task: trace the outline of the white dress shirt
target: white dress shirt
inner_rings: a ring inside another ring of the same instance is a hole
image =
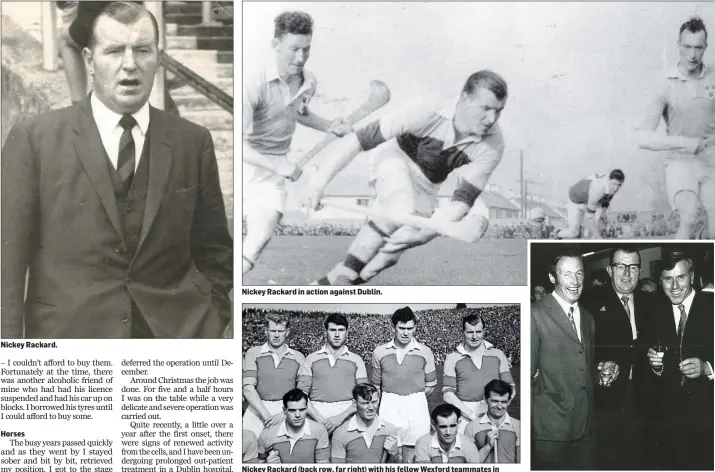
[[[119,144],[124,129],[118,124],[122,116],[109,109],[99,100],[93,91],[90,100],[93,117],[98,129],[103,146],[115,170],[117,167]],[[137,123],[132,130],[132,134],[135,145],[135,171],[138,166],[140,158],[149,124],[150,115],[148,101],[136,113],[132,114]]]
[[[578,302],[571,304],[565,300],[554,290],[552,293],[554,297],[564,311],[564,312],[568,319],[569,307],[574,307],[573,316],[574,321],[576,328],[576,330],[579,341],[583,340],[582,339],[580,317],[580,311],[579,307]]]

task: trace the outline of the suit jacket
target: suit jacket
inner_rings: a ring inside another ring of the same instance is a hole
[[[653,308],[653,296],[638,290],[632,292],[637,338],[633,341],[630,321],[620,297],[610,284],[597,289],[592,290],[584,302],[595,318],[596,363],[609,360],[617,363],[620,369],[620,375],[609,388],[601,387],[596,389],[596,404],[609,409],[621,408],[629,378],[630,369],[633,365],[633,377],[634,387],[637,397],[645,399],[649,384],[650,370],[646,354],[649,345],[646,341],[646,331],[650,325],[650,318]],[[645,406],[645,402],[638,402],[638,406]]]
[[[703,376],[696,379],[685,379],[685,383],[681,385],[682,376],[678,367],[680,360],[677,332],[670,301],[663,295],[659,298],[653,318],[653,330],[648,332],[650,346],[657,336],[668,348],[663,360],[664,368],[661,376],[657,376],[650,370],[650,374],[656,388],[656,393],[661,402],[661,412],[681,412],[694,418],[708,418],[712,423],[713,415],[713,381]],[[713,293],[696,291],[685,326],[682,345],[682,359],[698,358],[713,365],[713,320],[714,314]],[[675,402],[679,405],[677,409],[672,408]]]
[[[150,111],[149,142],[149,180],[141,234],[136,252],[127,251],[105,151],[92,115],[89,97],[74,106],[43,114],[15,126],[9,134],[2,152],[2,338],[129,338],[132,301],[138,307],[155,336],[164,338],[219,337],[230,319],[229,291],[232,285],[232,239],[229,235],[211,134],[204,128],[152,107]]]
[[[531,367],[532,389],[532,438],[537,440],[564,441],[578,439],[590,433],[590,424],[593,419],[595,377],[594,350],[595,325],[592,314],[580,303],[582,342],[578,337],[566,315],[552,293],[542,300],[534,303],[531,308]]]

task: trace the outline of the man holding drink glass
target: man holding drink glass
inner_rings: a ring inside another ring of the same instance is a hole
[[[664,259],[664,265],[660,280],[663,291],[670,304],[665,304],[658,310],[654,310],[652,318],[653,329],[650,333],[651,347],[647,351],[647,357],[652,371],[651,375],[655,388],[654,412],[659,420],[660,429],[656,434],[660,437],[655,452],[669,452],[658,460],[662,467],[668,469],[713,469],[713,297],[711,293],[696,291],[693,286],[694,273],[692,260],[683,253],[673,252]]]

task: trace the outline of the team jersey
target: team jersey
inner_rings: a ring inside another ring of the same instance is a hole
[[[306,114],[309,102],[316,93],[317,85],[317,78],[307,70],[303,69],[303,83],[295,95],[291,96],[288,84],[281,79],[275,64],[248,75],[244,83],[243,105],[251,119],[244,123],[243,138],[250,146],[261,154],[278,155],[284,155],[289,152],[298,114]]]
[[[448,355],[444,365],[443,392],[453,391],[461,401],[476,402],[484,399],[484,388],[491,380],[500,379],[501,374],[510,372],[508,362],[503,352],[493,347],[487,348],[483,345],[473,353],[468,352],[461,343],[455,351]]]
[[[419,438],[415,445],[415,463],[480,463],[479,456],[479,452],[475,444],[470,441],[458,433],[453,446],[449,451],[444,451],[440,446],[438,438],[436,433],[432,434],[427,434]]]
[[[302,430],[296,435],[291,434],[284,421],[265,429],[260,435],[258,441],[258,457],[264,462],[272,450],[278,451],[282,463],[328,463],[330,454],[327,429],[322,425],[307,418]]]
[[[249,430],[243,429],[242,436],[242,462],[245,463],[257,462],[258,456],[257,443],[257,439],[254,433]]]
[[[496,123],[484,137],[468,136],[455,143],[454,118],[458,98],[441,103],[437,106],[423,102],[386,115],[360,129],[356,133],[362,149],[367,151],[391,139],[395,138],[402,151],[414,162],[429,181],[435,184],[443,183],[453,171],[459,169],[459,183],[452,198],[455,201],[463,201],[471,206],[482,191],[484,185],[501,160],[504,148],[501,131]]]
[[[488,441],[488,433],[494,429],[499,429],[499,438],[497,442],[498,463],[516,463],[516,451],[520,446],[520,424],[519,420],[512,418],[506,412],[504,420],[498,427],[493,423],[486,413],[478,417],[476,421],[472,421],[467,427],[465,431],[465,437],[474,442],[479,450],[486,445]],[[484,463],[496,463],[494,450],[492,450],[486,458]]]
[[[358,384],[367,382],[367,375],[364,362],[360,356],[349,351],[344,345],[334,358],[329,355],[326,345],[322,349],[308,355],[299,372],[298,388],[307,393],[312,401],[331,402],[348,401],[352,399],[352,388]]]
[[[398,448],[402,446],[403,434],[397,427],[383,420],[378,415],[374,420],[377,424],[377,428],[372,431],[372,437],[368,433],[368,427],[355,414],[351,419],[345,422],[334,431],[331,443],[331,462],[360,463],[379,463],[387,461],[387,454],[383,447],[386,437],[391,436],[396,438]]]
[[[597,180],[606,178],[606,174],[598,174],[596,175],[587,177],[574,184],[569,190],[569,197],[572,202],[578,204],[588,204],[591,190],[591,185]],[[609,194],[604,192],[603,195],[598,198],[597,205],[603,208],[608,208],[614,195],[615,194]]]
[[[267,343],[266,344],[248,349],[244,359],[243,378],[243,385],[254,385],[259,395],[262,400],[273,401],[282,400],[283,395],[296,387],[298,380],[298,372],[305,359],[302,353],[288,347],[280,357],[274,354]]]
[[[434,359],[432,351],[426,346],[412,339],[406,349],[406,353],[403,359],[398,358],[398,349],[393,340],[376,348],[373,353],[372,362],[371,383],[382,388],[383,392],[401,395],[408,395],[424,391],[426,387],[434,387],[437,383]]]

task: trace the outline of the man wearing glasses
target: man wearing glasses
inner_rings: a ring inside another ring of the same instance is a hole
[[[589,297],[587,306],[595,318],[596,361],[600,372],[599,386],[596,390],[596,408],[598,412],[597,436],[600,444],[610,452],[600,455],[603,468],[629,469],[639,466],[642,462],[641,446],[645,446],[642,431],[644,414],[648,414],[646,384],[650,370],[646,356],[648,345],[644,344],[644,336],[639,334],[645,327],[651,311],[652,301],[650,295],[637,290],[640,272],[641,256],[633,246],[620,246],[611,249],[607,271],[610,283],[594,289],[597,293]]]

